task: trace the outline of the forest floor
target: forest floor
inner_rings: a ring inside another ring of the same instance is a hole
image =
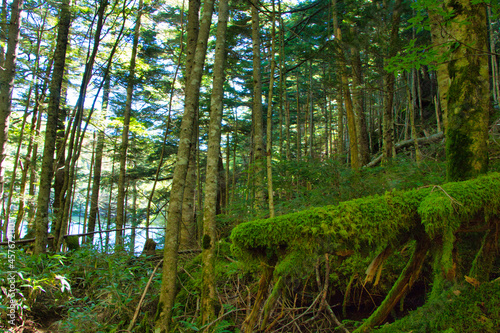
[[[16,326],[9,328],[5,315],[0,315],[0,331],[15,332],[46,332],[69,333],[125,332],[137,307],[142,293],[161,255],[161,250],[151,257],[106,253],[94,248],[84,247],[74,252],[63,254],[50,254],[38,257],[31,255],[21,248],[16,253],[16,264],[19,268],[18,297],[24,309],[17,316]],[[330,262],[331,270],[326,269],[325,258],[318,258],[313,270],[307,275],[289,276],[270,316],[266,332],[337,332],[331,314],[335,314],[349,331],[355,330],[378,306],[392,286],[411,254],[411,245],[395,254],[385,264],[378,286],[367,286],[364,282],[364,273],[372,258],[354,256]],[[493,264],[492,282],[476,286],[460,280],[437,300],[429,303],[428,294],[431,288],[432,265],[426,265],[411,291],[389,316],[386,323],[376,330],[382,332],[399,332],[500,333],[500,257]],[[330,166],[315,169],[326,174],[314,175],[318,183],[310,182],[310,187],[301,194],[277,204],[280,214],[349,200],[359,197],[384,193],[392,188],[407,189],[443,182],[444,164],[425,164],[418,166],[408,163],[390,169],[384,168],[366,169],[361,175],[341,170],[337,172]],[[233,215],[220,216],[219,241],[216,263],[216,277],[220,303],[217,310],[219,317],[210,327],[212,332],[238,333],[256,295],[260,275],[258,267],[243,267],[233,254],[228,237],[236,221],[253,219],[236,210]],[[183,333],[203,331],[204,327],[198,323],[201,276],[201,257],[196,253],[181,256],[179,263],[177,303],[174,310],[175,332]],[[139,318],[133,332],[151,332],[154,326],[154,318],[157,308],[162,275],[157,272],[143,302],[140,306]],[[481,232],[456,241],[480,244]],[[322,306],[319,297],[324,295],[328,307]],[[328,293],[322,294],[327,278],[329,282]],[[303,170],[314,169],[306,163]],[[289,191],[296,191],[297,186],[292,186]],[[6,281],[0,281],[0,286],[6,286]],[[4,297],[0,307],[5,308]],[[282,192],[286,197],[285,183]]]

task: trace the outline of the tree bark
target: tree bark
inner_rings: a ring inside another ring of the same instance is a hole
[[[105,136],[104,129],[99,129],[97,137],[94,166],[93,175],[92,192],[90,201],[91,203],[89,214],[89,219],[87,227],[87,232],[94,232],[96,222],[99,212],[99,199],[100,185],[102,166],[102,162],[104,147],[104,142]],[[109,102],[110,86],[110,76],[108,75],[105,80],[103,90],[102,104],[101,108],[102,116],[105,120]],[[94,234],[90,234],[86,239],[86,242],[93,244]]]
[[[333,12],[333,20],[335,35],[338,43],[339,51],[339,60],[341,71],[341,83],[343,94],[346,114],[348,126],[351,167],[353,169],[359,169],[360,167],[358,140],[358,135],[356,125],[356,118],[353,107],[346,69],[346,62],[342,43],[343,43],[342,31],[338,21],[337,4],[336,0],[332,0]]]
[[[190,153],[183,197],[182,204],[182,208],[180,232],[179,247],[181,250],[192,249],[196,247],[197,243],[195,204],[196,187],[197,179],[197,162],[196,158],[197,146],[197,140],[198,134],[196,130],[192,133],[192,139],[190,149]],[[195,119],[195,128],[199,122]]]
[[[469,179],[486,172],[488,168],[488,127],[490,107],[490,94],[488,64],[488,42],[486,8],[484,3],[474,4],[467,0],[453,1],[446,0],[443,4],[443,9],[452,15],[451,19],[445,21],[431,10],[433,22],[432,28],[435,43],[452,41],[446,45],[436,45],[449,61],[438,65],[438,84],[445,120],[446,151],[447,161],[447,181],[459,181]]]
[[[8,26],[7,51],[5,55],[5,60],[1,59],[0,66],[0,201],[3,202],[4,198],[4,186],[5,182],[4,177],[6,152],[8,137],[9,120],[11,111],[12,101],[11,101],[14,84],[14,80],[16,68],[17,48],[19,37],[20,16],[23,6],[23,0],[13,0],[10,10],[11,13],[10,22]],[[8,219],[3,222],[7,230]],[[0,226],[2,225],[0,220]]]
[[[253,148],[254,159],[253,164],[253,176],[255,191],[255,207],[258,211],[263,208],[265,204],[264,182],[264,161],[263,126],[262,99],[261,59],[260,42],[260,27],[258,1],[253,0],[251,4],[252,28],[253,62],[253,99],[252,108]]]
[[[202,261],[203,265],[202,272],[202,323],[205,324],[215,319],[215,305],[217,301],[216,291],[215,270],[216,240],[216,214],[217,200],[219,185],[219,162],[221,134],[221,125],[223,110],[223,87],[225,79],[224,71],[226,54],[225,44],[229,9],[228,4],[228,0],[219,0],[218,23],[216,37],[215,62],[213,72],[213,84],[211,100],[207,161],[203,226],[202,247]]]
[[[193,249],[196,245],[197,236],[196,223],[196,217],[195,213],[196,209],[195,201],[197,180],[197,173],[198,169],[197,160],[197,146],[198,130],[194,130],[192,134],[187,173],[184,188],[184,192],[182,202],[181,222],[179,234],[179,249]],[[189,5],[187,32],[186,63],[186,82],[189,82],[192,70],[200,26],[199,17],[200,1],[196,0],[190,0]],[[194,107],[195,113],[194,128],[197,129],[199,114],[199,90],[195,90],[193,99],[195,103]]]
[[[206,54],[208,40],[214,4],[212,0],[207,0],[204,5],[202,15],[196,49],[194,56],[193,66],[187,82],[184,111],[181,124],[179,145],[172,183],[171,193],[167,219],[164,253],[164,262],[162,274],[162,283],[160,291],[160,300],[156,320],[156,329],[161,333],[168,332],[171,324],[172,315],[172,311],[175,301],[176,292],[175,288],[177,276],[177,266],[179,242],[179,230],[181,219],[182,202],[190,152],[190,146],[194,129],[194,122],[197,104],[197,96],[201,82]]]
[[[273,98],[274,78],[274,74],[276,67],[275,55],[276,49],[276,32],[275,9],[274,0],[272,0],[272,10],[271,19],[272,23],[271,38],[272,41],[270,59],[271,63],[270,74],[268,98],[268,102],[266,134],[266,158],[268,201],[269,213],[271,218],[275,216],[273,183],[272,164],[272,118]]]
[[[123,120],[122,140],[120,148],[120,161],[117,200],[116,225],[115,242],[115,251],[120,250],[123,246],[123,238],[122,229],[124,225],[125,217],[125,199],[126,177],[126,169],[129,131],[130,121],[132,109],[132,101],[135,82],[135,76],[136,58],[141,25],[141,19],[143,11],[143,1],[141,0],[139,2],[133,40],[132,53],[130,61],[127,85],[127,95]]]
[[[394,151],[394,122],[393,109],[394,95],[395,75],[391,72],[384,72],[385,95],[383,119],[383,163],[388,163],[392,160]],[[400,22],[402,0],[396,0],[393,10],[389,46],[389,51],[387,55],[389,59],[397,54],[397,48],[398,34]]]
[[[363,101],[363,85],[361,60],[359,48],[354,40],[351,49],[352,57],[353,79],[352,99],[356,120],[356,125],[358,137],[359,157],[360,161],[359,162],[361,166],[366,165],[370,160],[370,153],[368,135],[366,121],[366,114]],[[358,30],[352,29],[354,36]]]
[[[42,162],[39,191],[37,201],[37,210],[35,218],[36,238],[34,249],[34,254],[40,254],[46,252],[49,219],[48,212],[50,197],[51,182],[53,175],[54,155],[56,139],[57,125],[62,84],[66,59],[66,50],[68,43],[69,30],[71,22],[70,0],[62,0],[60,8],[57,41],[56,48],[54,52],[54,66],[51,83],[49,89],[50,94],[47,112],[47,121]]]

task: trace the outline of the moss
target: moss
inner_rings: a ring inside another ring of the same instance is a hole
[[[458,44],[453,52],[456,59],[449,62],[448,67],[448,74],[452,81],[448,93],[448,104],[446,137],[447,167],[447,180],[456,181],[470,179],[487,171],[488,163],[487,140],[489,107],[487,85],[487,73],[484,73],[482,67],[486,64],[477,57],[476,51],[471,52],[464,45]],[[452,6],[457,10],[453,4],[461,5],[457,2],[451,2]],[[469,40],[474,43],[478,41]],[[476,37],[480,34],[476,32]]]
[[[381,333],[404,332],[424,333],[425,332],[454,332],[467,333],[484,332],[500,332],[500,282],[484,283],[477,288],[468,285],[464,285],[441,294],[436,298],[430,301],[420,308],[412,312],[407,316],[391,324],[387,324],[380,328],[372,331]]]
[[[473,221],[479,217],[485,222],[491,217],[500,213],[500,178],[500,174],[496,173],[492,173],[470,181],[449,183],[440,187],[435,187],[431,193],[427,196],[422,201],[418,209],[418,213],[425,227],[427,233],[433,238],[444,234],[450,227],[452,231],[456,231],[462,223]]]
[[[362,253],[369,253],[376,249],[399,241],[404,234],[412,235],[412,231],[419,223],[423,224],[427,233],[432,238],[447,234],[447,247],[442,260],[448,264],[452,247],[453,234],[463,223],[473,220],[477,215],[492,216],[500,213],[500,174],[494,173],[473,180],[446,184],[441,187],[427,187],[406,191],[392,191],[382,195],[363,198],[341,203],[339,205],[314,208],[273,218],[242,223],[232,230],[233,254],[246,262],[258,261],[277,256],[282,263],[280,269],[283,273],[295,265],[294,272],[307,268],[305,256],[291,253],[300,252],[306,255],[333,253],[345,249],[353,250]]]
[[[66,244],[69,251],[72,251],[80,249],[79,238],[78,236],[69,236],[64,238],[64,240]]]

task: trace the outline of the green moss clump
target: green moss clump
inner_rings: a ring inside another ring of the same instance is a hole
[[[423,306],[401,319],[391,324],[387,324],[372,331],[380,333],[406,332],[423,333],[430,332],[437,333],[441,332],[472,333],[480,332],[489,333],[500,332],[500,282],[484,283],[476,289],[469,285],[464,285],[458,288],[448,291],[429,301]]]
[[[444,234],[449,227],[454,232],[464,223],[472,221],[477,217],[481,217],[485,222],[491,217],[500,213],[500,178],[500,174],[496,173],[492,173],[473,180],[461,182],[457,182],[449,183],[440,187],[434,187],[431,193],[423,199],[417,211],[421,218],[427,232],[431,238]]]
[[[74,251],[80,249],[79,238],[78,236],[69,236],[64,238],[64,240],[66,244],[69,251]]]

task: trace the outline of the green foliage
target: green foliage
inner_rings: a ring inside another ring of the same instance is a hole
[[[56,255],[47,255],[33,256],[20,251],[16,257],[17,273],[16,286],[20,289],[16,296],[16,300],[20,301],[19,320],[33,319],[37,322],[47,325],[53,323],[53,328],[60,332],[114,332],[128,324],[139,299],[140,295],[146,284],[152,269],[152,263],[137,259],[124,253],[113,255],[99,253],[92,249],[84,247],[66,256]],[[143,305],[143,316],[148,312],[154,313],[153,308],[154,298],[149,298]],[[2,290],[7,287],[6,272],[1,272],[1,281]],[[137,327],[151,327],[151,323],[146,321]],[[7,327],[6,318],[2,315],[0,323]],[[2,307],[6,306],[4,297],[2,299]],[[157,287],[160,280],[156,280]]]
[[[2,298],[0,305],[1,309],[7,309],[10,305],[11,298],[16,301],[15,318],[11,318],[7,317],[7,311],[2,311],[0,318],[0,327],[10,327],[12,322],[19,323],[34,316],[39,318],[58,310],[67,302],[73,298],[71,280],[67,273],[67,258],[60,255],[48,255],[32,256],[25,253],[23,249],[15,251],[15,259],[12,263],[13,267],[9,268],[6,266],[0,267],[0,283]],[[7,252],[1,252],[2,262],[7,256]]]
[[[385,325],[380,328],[373,331],[382,333],[403,332],[425,333],[430,332],[436,333],[443,332],[469,333],[482,332],[498,332],[500,329],[500,309],[498,302],[500,298],[500,284],[497,280],[493,282],[483,284],[476,288],[469,285],[463,285],[448,291],[436,298],[431,300],[423,306],[402,319],[390,324]]]

